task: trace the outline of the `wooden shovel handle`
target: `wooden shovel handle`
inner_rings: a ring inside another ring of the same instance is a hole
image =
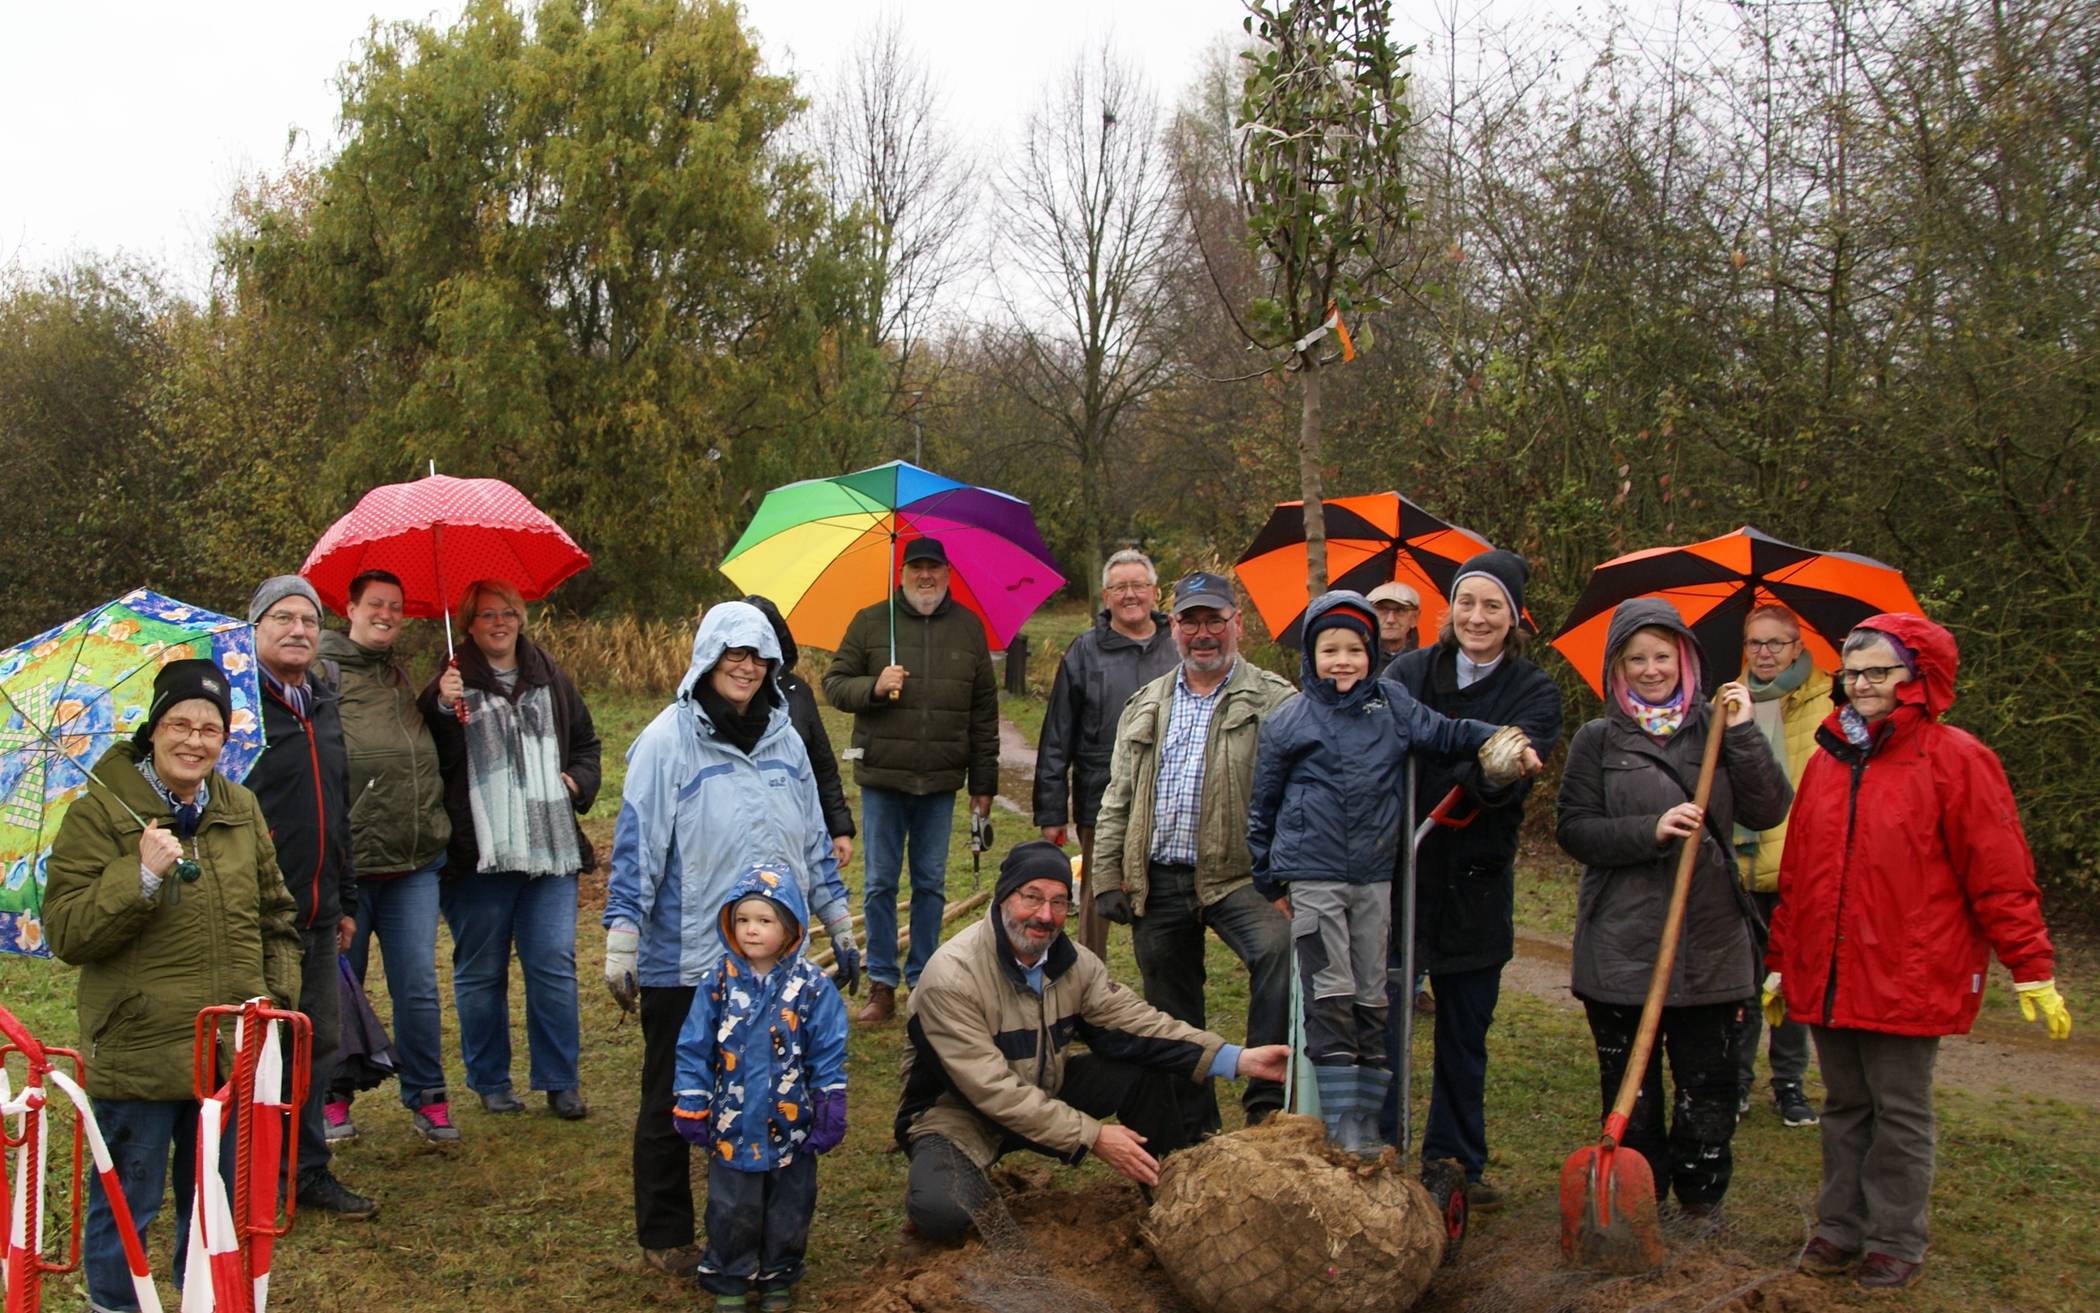
[[[1637,1033],[1607,1125],[1606,1137],[1614,1141],[1636,1102],[1653,1047],[1679,941],[1691,877],[1706,831],[1702,815],[1701,828],[1682,842],[1672,892]],[[1720,742],[1726,730],[1726,715],[1717,692],[1709,722],[1693,802],[1703,812],[1709,800]]]

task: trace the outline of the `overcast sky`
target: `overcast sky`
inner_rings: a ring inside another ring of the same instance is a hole
[[[331,142],[339,100],[333,81],[374,19],[454,19],[458,0],[203,0],[193,3],[93,0],[0,0],[0,264],[45,268],[77,252],[128,252],[163,265],[192,293],[207,286],[210,236],[241,179],[282,168],[288,153],[311,155]],[[1164,102],[1176,97],[1206,46],[1239,35],[1238,0],[1073,0],[988,4],[981,0],[891,0],[907,41],[935,69],[959,133],[980,148],[1008,139],[1048,76],[1080,51],[1106,38],[1143,67]],[[828,77],[880,7],[865,0],[748,0],[745,9],[771,62],[813,83]],[[1474,11],[1553,10],[1552,0],[1441,0]],[[1402,23],[1435,23],[1430,5],[1401,3]],[[1425,32],[1403,27],[1401,38],[1422,41]]]

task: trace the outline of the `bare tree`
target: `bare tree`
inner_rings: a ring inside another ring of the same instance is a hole
[[[813,109],[810,146],[825,171],[834,209],[845,215],[867,258],[869,271],[856,326],[866,342],[887,353],[890,413],[908,415],[916,409],[926,381],[912,376],[918,347],[942,312],[941,295],[973,262],[970,223],[976,200],[970,163],[944,128],[943,99],[924,61],[903,42],[899,17],[893,11],[866,28]]]
[[[1166,269],[1176,230],[1156,99],[1137,74],[1105,48],[1078,57],[1048,88],[1027,122],[1014,159],[1003,171],[999,288],[1008,322],[1003,329],[1008,386],[1051,421],[1064,453],[1075,465],[1090,592],[1098,586],[1103,543],[1101,480],[1118,426],[1174,373],[1175,357],[1166,347],[1171,299]]]

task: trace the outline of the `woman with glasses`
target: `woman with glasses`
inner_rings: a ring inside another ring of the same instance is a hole
[[[728,896],[753,867],[792,872],[811,916],[827,928],[840,990],[857,993],[860,958],[812,763],[779,682],[784,660],[775,622],[756,605],[729,601],[707,610],[694,635],[690,665],[674,700],[638,736],[630,752],[614,836],[605,912],[605,980],[620,1008],[639,1012],[643,1047],[639,1109],[633,1139],[637,1239],[648,1267],[688,1278],[699,1269],[688,1143],[675,1128],[673,1113],[679,1037],[702,982],[712,977],[727,948],[716,922]]]
[[[1759,976],[1748,909],[1737,881],[1731,846],[1737,822],[1762,830],[1785,818],[1791,790],[1752,718],[1752,703],[1741,683],[1722,684],[1718,708],[1707,703],[1699,643],[1668,602],[1643,597],[1619,604],[1609,623],[1603,671],[1604,715],[1580,728],[1571,742],[1558,801],[1557,839],[1564,850],[1583,863],[1572,949],[1572,989],[1584,1006],[1595,1043],[1604,1110],[1614,1102],[1648,993],[1683,844],[1697,850],[1658,1035],[1622,1142],[1650,1164],[1659,1201],[1675,1194],[1682,1216],[1703,1217],[1716,1212],[1730,1182],[1741,1015],[1754,1002]],[[1723,734],[1706,806],[1693,802],[1708,734]],[[1667,1098],[1662,1076],[1665,1055],[1677,1089]]]
[[[116,742],[96,761],[84,792],[66,812],[50,856],[42,920],[54,955],[80,968],[76,987],[81,1051],[90,1056],[85,1082],[140,1244],[160,1208],[172,1152],[176,1212],[172,1271],[187,1242],[194,1185],[199,1110],[192,1087],[193,1026],[200,1009],[268,995],[282,1009],[295,1005],[300,987],[302,940],[256,797],[216,770],[234,712],[232,685],[214,662],[175,660],[159,670],[145,719],[133,738]],[[114,1216],[98,1176],[90,1175],[83,1263],[91,1308],[116,1311],[141,1307]],[[232,1139],[220,1169],[230,1175]]]
[[[2040,911],[2032,859],[2018,822],[2015,803],[1998,758],[1972,736],[1939,721],[1953,701],[1958,652],[1948,631],[1916,615],[1884,614],[1869,618],[1846,638],[1837,675],[1839,710],[1824,721],[1803,774],[1779,874],[1779,901],[1770,927],[1764,1004],[1768,1020],[1790,1019],[1810,1027],[1827,1093],[1821,1121],[1822,1175],[1816,1230],[1799,1259],[1801,1271],[1829,1279],[1851,1274],[1866,1289],[1896,1289],[1915,1283],[1923,1267],[1936,1139],[1931,1080],[1940,1036],[1967,1032],[1976,1017],[1991,952],[2009,968],[2023,1015],[2044,1021],[2051,1039],[2068,1038],[2072,1021],[2053,981],[2053,950]]]
[[[523,1109],[513,1090],[507,982],[514,950],[524,977],[530,1089],[544,1091],[551,1112],[568,1121],[587,1115],[577,1078],[580,1038],[574,952],[578,873],[595,865],[595,856],[575,817],[590,808],[600,783],[600,747],[588,709],[568,678],[524,634],[524,603],[517,589],[506,581],[485,578],[467,586],[456,619],[469,640],[421,696],[423,712],[437,745],[452,833],[440,890],[440,907],[454,941],[454,994],[467,1082],[491,1114],[517,1113]]]
[[[1745,626],[1743,682],[1750,692],[1753,719],[1792,785],[1797,786],[1815,747],[1815,731],[1832,709],[1829,684],[1816,670],[1802,639],[1798,618],[1783,606],[1768,604],[1751,611]],[[1738,823],[1734,830],[1735,851],[1742,881],[1761,917],[1753,926],[1760,961],[1765,947],[1763,935],[1776,906],[1778,874],[1788,829],[1785,819],[1762,832]],[[1786,1127],[1804,1127],[1818,1124],[1804,1087],[1808,1053],[1807,1031],[1796,1023],[1784,1022],[1771,1028],[1770,1049],[1771,1088],[1778,1113]],[[1739,1047],[1738,1114],[1748,1113],[1762,1023],[1761,1009],[1746,1009]]]

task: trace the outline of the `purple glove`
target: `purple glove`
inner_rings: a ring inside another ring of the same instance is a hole
[[[680,1136],[690,1144],[703,1147],[710,1142],[712,1121],[706,1110],[687,1106],[687,1100],[680,1100],[674,1107],[672,1114],[674,1128]]]
[[[822,1154],[840,1145],[846,1133],[846,1091],[842,1088],[814,1092],[812,1126],[804,1146],[813,1153]]]

